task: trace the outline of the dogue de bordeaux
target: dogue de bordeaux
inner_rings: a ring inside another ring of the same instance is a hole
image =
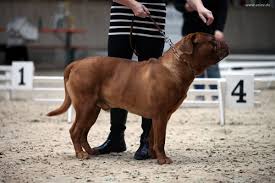
[[[166,156],[164,148],[165,144],[167,122],[171,116],[182,103],[186,97],[189,87],[196,75],[200,74],[209,66],[217,63],[229,54],[228,46],[224,42],[216,41],[212,35],[204,33],[193,33],[186,36],[181,40],[175,44],[174,49],[170,48],[163,56],[157,59],[152,58],[147,61],[141,62],[134,62],[126,59],[107,57],[94,57],[88,58],[74,62],[67,66],[64,72],[65,98],[63,104],[57,109],[49,113],[48,116],[58,115],[65,112],[69,107],[72,102],[76,112],[76,117],[72,126],[69,130],[77,158],[86,159],[91,155],[96,155],[95,150],[91,148],[87,140],[87,136],[91,127],[95,122],[101,109],[108,110],[111,108],[121,108],[133,113],[153,120],[149,142],[150,146],[150,151],[152,158],[157,158],[158,164],[167,164],[172,163],[172,160]]]

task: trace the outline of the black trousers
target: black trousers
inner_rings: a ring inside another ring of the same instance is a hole
[[[6,60],[5,64],[7,65],[11,65],[12,63],[12,61],[28,61],[29,59],[28,51],[27,47],[23,45],[24,46],[11,46],[6,48]]]
[[[108,43],[108,56],[121,58],[132,59],[133,53],[133,46],[135,48],[138,54],[138,61],[142,61],[147,60],[150,58],[158,58],[162,55],[164,47],[164,39],[159,38],[155,38],[136,36],[132,36],[132,46],[131,48],[130,41],[130,35],[116,35],[114,36],[109,36]],[[126,129],[125,125],[127,117],[128,112],[123,109],[114,108],[116,109],[111,109],[111,133],[121,133]],[[142,136],[147,137],[150,131],[153,120],[142,117],[142,125],[143,132]]]

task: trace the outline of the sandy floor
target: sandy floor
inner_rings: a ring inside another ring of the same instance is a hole
[[[168,125],[166,148],[167,154],[174,160],[174,164],[161,166],[157,165],[155,160],[138,161],[133,159],[133,155],[139,144],[139,135],[141,134],[140,117],[129,113],[126,133],[127,151],[119,154],[112,154],[93,157],[88,160],[80,161],[75,158],[73,148],[68,131],[71,125],[66,122],[66,115],[51,118],[45,117],[45,113],[56,106],[24,101],[0,101],[0,182],[7,182],[275,182],[275,90],[265,90],[260,95],[261,106],[250,110],[237,111],[227,110],[226,116],[227,124],[223,127],[218,126],[218,109],[194,109],[180,108],[173,116]],[[89,134],[89,141],[92,146],[100,145],[105,139],[109,130],[109,113],[101,112],[99,119]]]

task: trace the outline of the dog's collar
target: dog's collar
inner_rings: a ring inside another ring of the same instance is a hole
[[[174,45],[172,41],[169,37],[165,37],[165,42],[169,44],[170,48],[171,48],[173,53],[176,58],[176,60],[184,62],[189,68],[189,69],[192,73],[195,79],[196,75],[195,72],[190,63],[185,60],[186,59],[181,60],[180,57],[180,55],[177,50],[175,46],[175,43]]]
[[[177,50],[175,47],[176,46],[172,43],[171,39],[169,39],[170,45],[171,50],[172,48],[173,53],[176,58],[176,60],[180,62],[184,62],[187,66],[191,72],[195,79],[196,75],[195,72],[193,68],[190,63],[185,60],[186,59],[181,59]]]
[[[180,60],[179,58],[179,61],[181,61],[185,63],[191,72],[194,78],[196,77],[195,71],[194,70],[190,63],[185,60],[186,59]]]

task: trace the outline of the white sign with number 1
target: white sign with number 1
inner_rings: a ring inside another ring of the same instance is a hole
[[[17,62],[12,62],[12,85],[13,89],[20,90],[31,90],[33,86],[33,82],[34,68],[33,62],[27,61],[29,62],[25,62],[19,61]]]
[[[241,75],[237,74],[239,75],[230,75],[226,76],[226,86],[227,84],[226,91],[226,106],[230,108],[249,108],[254,106],[254,76],[252,75]]]

